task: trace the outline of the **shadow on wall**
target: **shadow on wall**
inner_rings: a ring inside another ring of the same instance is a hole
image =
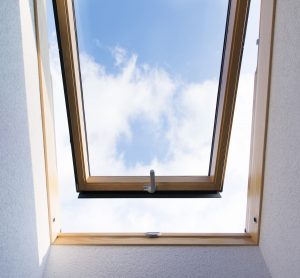
[[[49,237],[48,227],[42,227],[47,219],[37,219],[42,215],[39,209],[48,204],[36,205],[45,201],[45,178],[42,136],[40,139],[41,130],[32,130],[42,124],[32,123],[33,117],[37,117],[40,112],[39,91],[34,24],[34,8],[33,1],[0,1],[0,130],[0,184],[1,188],[0,199],[0,217],[1,221],[0,230],[0,277],[41,277],[48,253]],[[34,120],[39,123],[40,117]]]
[[[191,247],[177,246],[112,246],[52,246],[49,257],[44,276],[48,278],[69,277],[75,278],[88,277],[107,277],[112,278],[117,277],[144,278],[161,277],[165,278],[198,277],[225,278],[251,278],[255,277],[264,278],[271,278],[258,247],[238,246],[231,247],[227,246],[203,247],[195,246]]]

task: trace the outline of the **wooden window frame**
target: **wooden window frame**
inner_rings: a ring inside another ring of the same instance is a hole
[[[152,195],[144,191],[144,185],[149,183],[149,176],[90,176],[88,152],[84,114],[83,95],[82,90],[76,28],[76,23],[73,0],[53,0],[54,11],[56,24],[62,71],[69,124],[74,167],[77,192],[85,192],[92,196],[96,191],[107,192],[108,194],[98,194],[102,197],[111,196],[116,192],[123,192],[125,197],[166,197],[166,193],[176,193],[176,197],[199,197],[199,193],[204,193],[206,198],[208,193],[216,193],[222,191],[233,116],[243,50],[243,46],[246,29],[250,0],[230,0],[229,3],[223,51],[218,97],[216,111],[209,171],[208,176],[156,176],[157,191]]]
[[[266,146],[269,96],[270,91],[272,62],[273,34],[275,18],[276,0],[261,0],[261,6],[259,40],[258,62],[255,80],[255,88],[254,92],[250,156],[246,221],[245,226],[245,233],[223,234],[224,233],[211,234],[195,233],[181,234],[174,233],[163,234],[156,238],[150,238],[141,233],[132,233],[128,234],[122,233],[109,234],[99,233],[94,234],[82,233],[67,234],[60,232],[60,221],[58,193],[58,184],[56,162],[54,118],[52,95],[51,77],[48,56],[47,38],[46,9],[44,1],[39,1],[35,0],[35,19],[39,72],[42,118],[44,138],[45,161],[46,171],[49,215],[50,237],[52,244],[74,245],[258,245],[261,220],[261,209],[263,189],[265,153]]]

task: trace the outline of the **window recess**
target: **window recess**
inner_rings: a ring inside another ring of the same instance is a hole
[[[227,14],[224,26],[224,44],[221,48],[220,70],[214,120],[212,132],[211,148],[207,174],[202,173],[182,175],[178,174],[173,170],[171,174],[159,175],[160,170],[153,167],[155,171],[155,190],[151,193],[145,186],[151,184],[150,168],[141,175],[94,175],[91,170],[91,158],[94,154],[89,142],[88,133],[85,100],[85,89],[83,85],[79,49],[80,34],[75,18],[76,12],[75,1],[69,0],[53,0],[54,10],[60,55],[66,102],[76,183],[76,188],[80,198],[109,198],[113,197],[138,198],[145,197],[149,198],[170,197],[178,198],[183,197],[220,197],[219,192],[222,192],[232,123],[240,69],[250,1],[231,0],[228,4]],[[198,128],[195,123],[194,130]]]

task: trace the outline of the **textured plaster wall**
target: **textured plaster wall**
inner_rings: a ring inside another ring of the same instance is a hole
[[[300,278],[300,242],[299,238],[300,224],[300,181],[299,177],[300,169],[300,54],[300,0],[278,0],[276,16],[271,90],[267,147],[265,177],[264,200],[263,204],[261,237],[260,248],[271,273],[273,277]]]
[[[98,246],[92,247],[53,246],[50,252],[45,276],[50,278],[63,277],[107,277],[111,278],[124,277],[162,277],[166,278],[170,277],[175,278],[179,277],[230,278],[263,278],[270,277],[258,247],[115,247],[102,247]]]
[[[33,1],[25,0],[14,0],[6,1],[2,0],[0,4],[0,129],[0,243],[0,277],[42,277],[45,259],[49,246],[49,232],[48,227],[44,161],[39,90],[36,44],[34,29],[34,18]]]

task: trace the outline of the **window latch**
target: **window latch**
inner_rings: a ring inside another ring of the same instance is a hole
[[[150,170],[150,184],[144,185],[144,191],[146,191],[150,193],[154,193],[155,192],[157,187],[155,181],[155,174],[154,170]]]
[[[160,237],[161,233],[159,232],[146,232],[145,235],[146,237],[151,238],[156,238]]]

